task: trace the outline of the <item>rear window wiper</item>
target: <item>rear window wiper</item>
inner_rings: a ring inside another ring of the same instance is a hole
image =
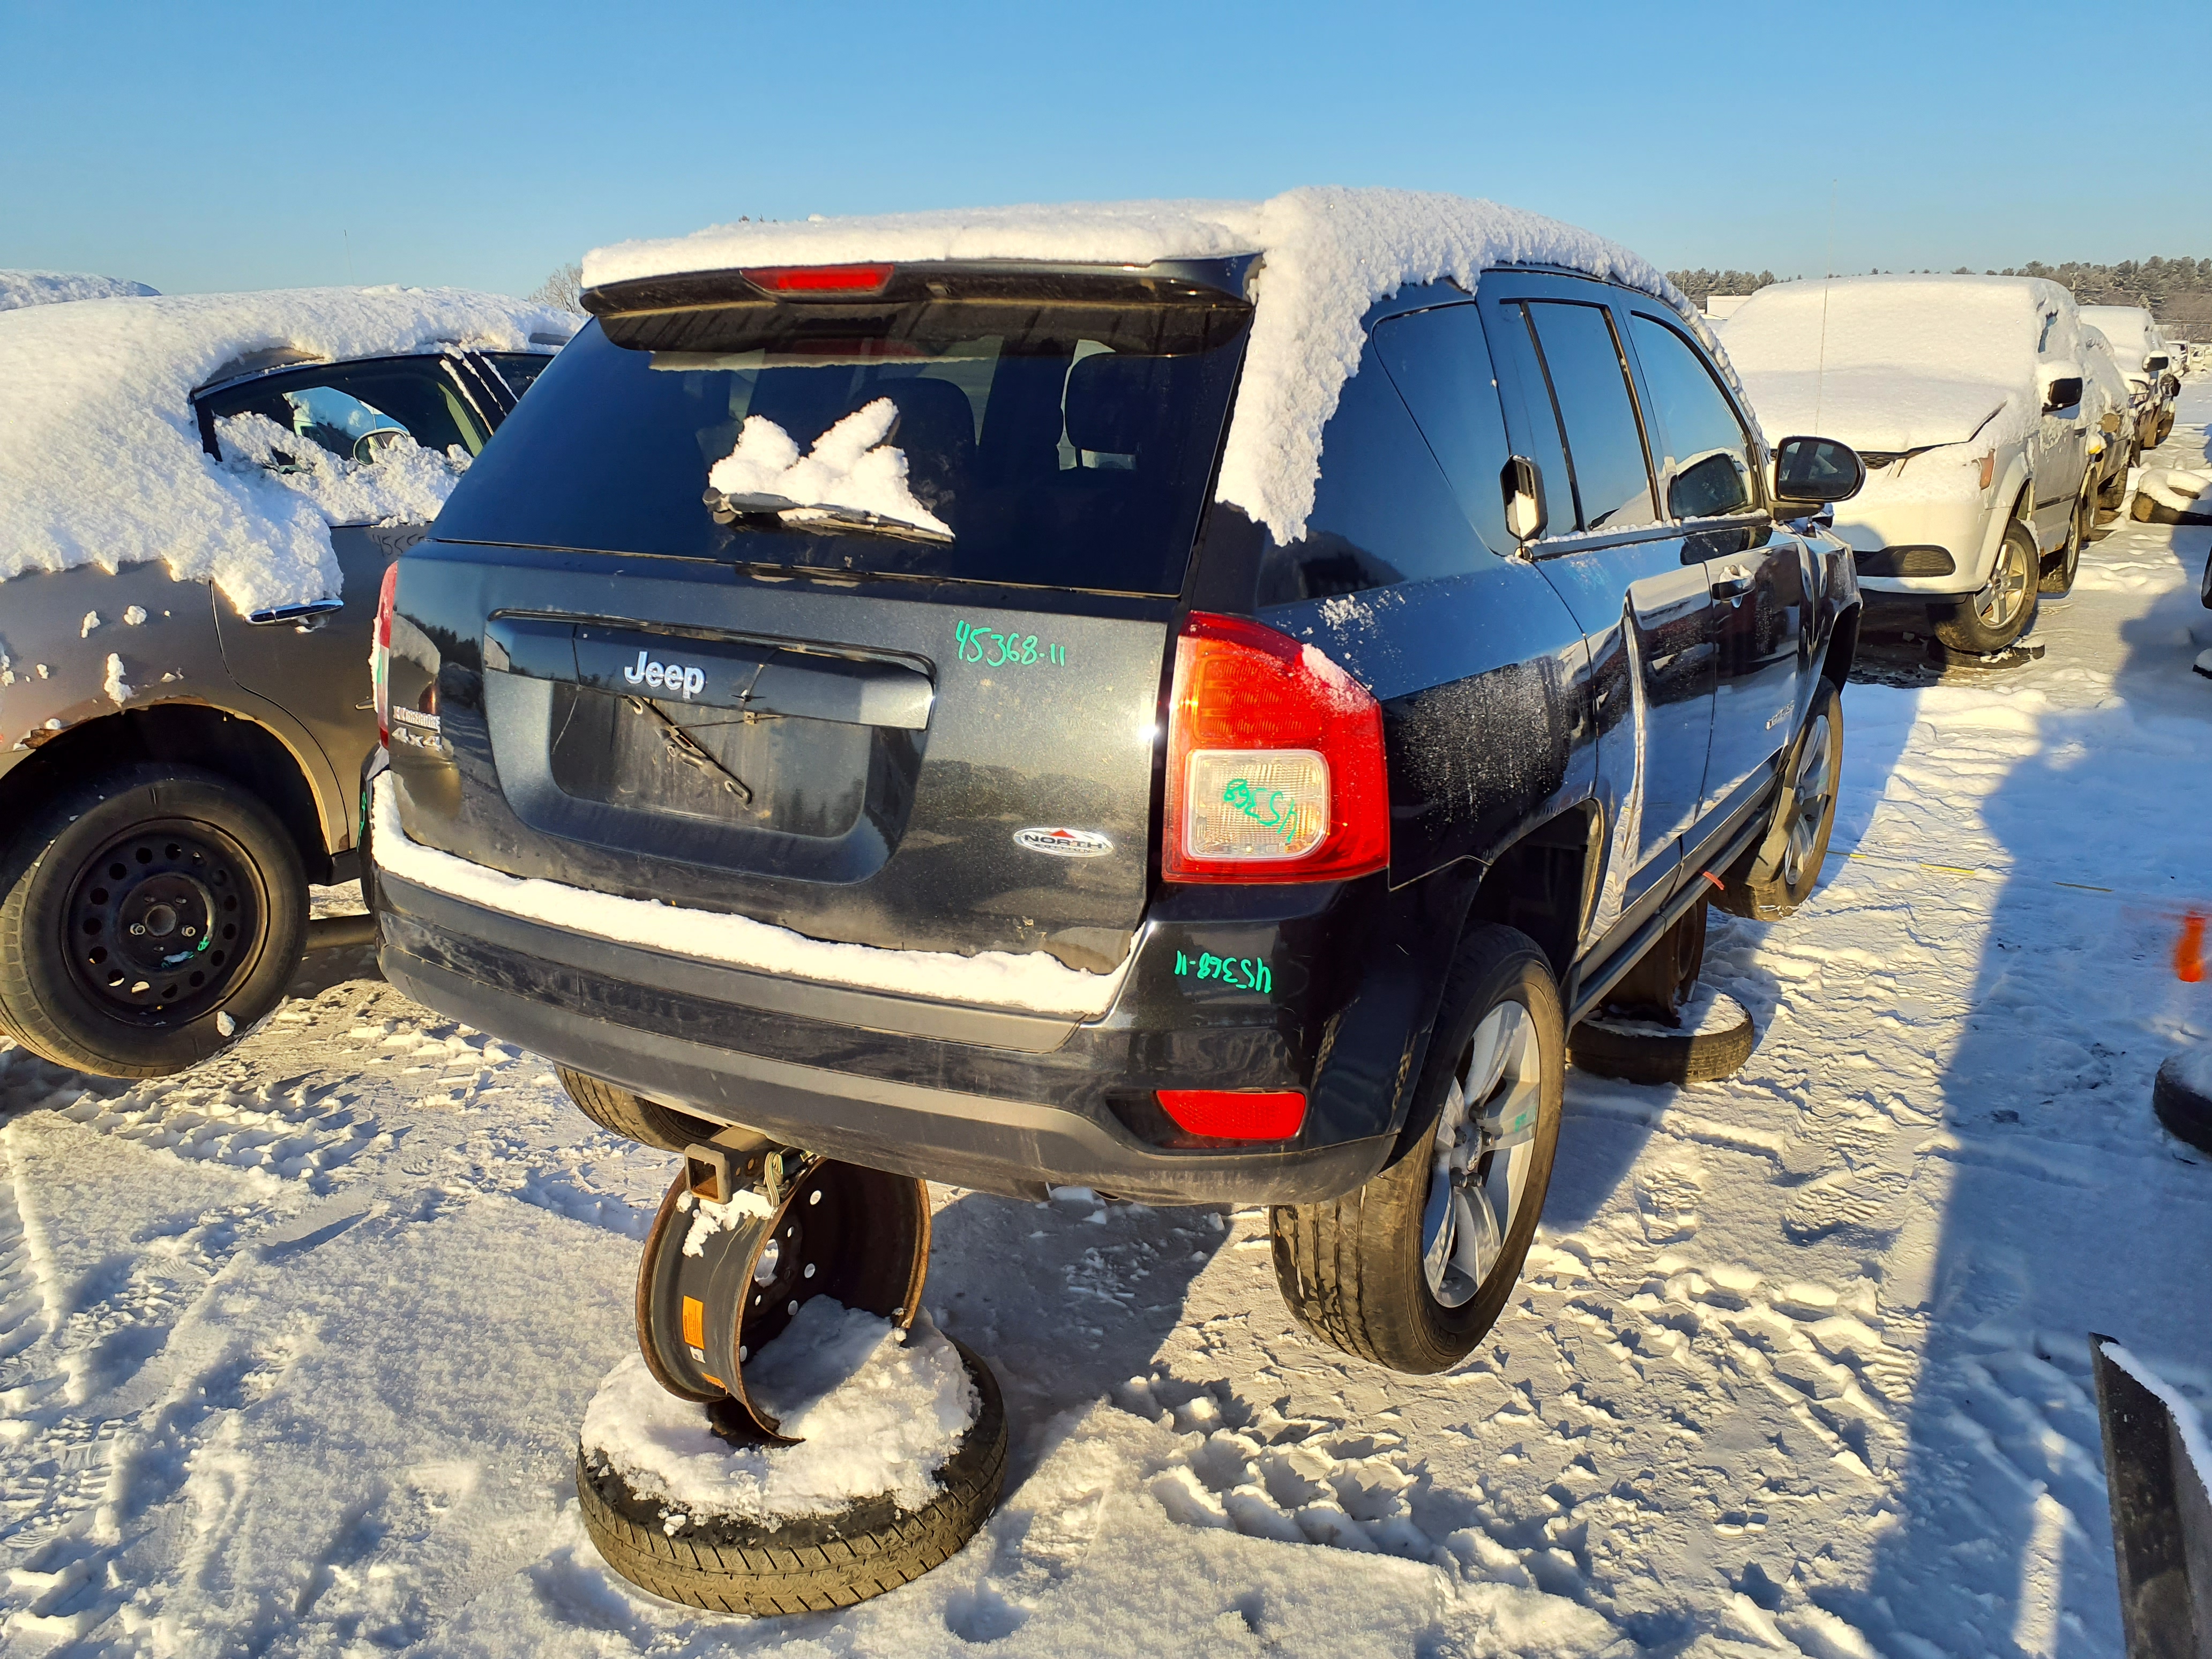
[[[747,528],[776,527],[804,530],[818,526],[838,532],[862,532],[943,545],[952,544],[953,535],[872,512],[831,505],[801,504],[780,496],[747,495],[732,496],[710,489],[703,497],[716,524],[731,525],[744,520]]]

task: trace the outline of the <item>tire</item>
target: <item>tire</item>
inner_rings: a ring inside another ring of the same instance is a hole
[[[1934,626],[1937,638],[1949,648],[1972,656],[1989,656],[2008,648],[2033,623],[2037,611],[2040,558],[2031,528],[2015,519],[2008,522],[1990,579],[1978,592],[1963,596],[1950,614]]]
[[[725,1126],[661,1105],[610,1083],[565,1067],[556,1067],[557,1074],[572,1103],[585,1115],[603,1128],[620,1137],[662,1150],[680,1152],[691,1145],[711,1140]]]
[[[1607,1013],[1631,1019],[1670,1021],[1692,994],[1701,970],[1707,930],[1707,904],[1702,896],[1656,939],[1624,976],[1606,994],[1603,1005]]]
[[[1808,899],[1819,881],[1832,830],[1844,736],[1838,687],[1825,677],[1820,681],[1812,706],[1784,761],[1784,788],[1765,835],[1723,874],[1721,889],[1710,902],[1726,913],[1769,922],[1790,916]]]
[[[1390,1164],[1363,1187],[1339,1200],[1271,1211],[1273,1255],[1279,1289],[1291,1312],[1310,1333],[1346,1352],[1408,1374],[1442,1372],[1462,1361],[1498,1319],[1510,1297],[1539,1220],[1558,1144],[1565,1053],[1562,1007],[1548,962],[1529,938],[1505,927],[1479,923],[1460,944],[1413,1102],[1413,1131]],[[1495,1086],[1464,1105],[1468,1067],[1491,1059],[1501,1066]],[[1474,1111],[1485,1105],[1504,1117],[1496,1150],[1476,1157],[1485,1139]],[[1484,1257],[1473,1221],[1475,1205],[1492,1218],[1496,1249]],[[1463,1234],[1477,1262],[1473,1274],[1452,1249]],[[1433,1275],[1424,1249],[1432,1243],[1442,1256]],[[1501,1223],[1493,1200],[1500,1192],[1510,1200]],[[1488,1033],[1489,1050],[1478,1054],[1477,1033]]]
[[[975,1533],[997,1502],[1006,1472],[1008,1437],[1004,1402],[990,1369],[964,1346],[954,1341],[979,1394],[979,1415],[940,1473],[940,1493],[918,1510],[902,1510],[890,1494],[862,1501],[832,1515],[798,1518],[772,1526],[734,1517],[707,1517],[667,1533],[659,1501],[639,1496],[612,1470],[595,1472],[580,1447],[575,1480],[585,1528],[609,1567],[652,1595],[696,1607],[729,1613],[773,1615],[842,1608],[907,1583],[951,1557]]]
[[[2066,540],[2059,552],[2051,556],[2041,567],[2039,590],[2041,594],[2057,597],[2069,593],[2077,576],[2080,557],[2094,528],[2095,511],[2092,488],[2086,483],[2075,503],[2069,526]]]
[[[2203,1077],[2193,1079],[2185,1073],[2183,1055],[2176,1054],[2161,1064],[2154,1083],[2153,1101],[2155,1115],[2168,1132],[2200,1152],[2212,1155],[2212,1095],[2198,1085]]]
[[[136,1079],[175,1073],[215,1054],[280,1000],[301,960],[308,907],[304,870],[295,843],[268,807],[228,777],[198,768],[143,762],[118,767],[66,788],[33,815],[0,859],[0,1019],[25,1047],[58,1064],[99,1075]]]
[[[1738,1020],[1724,1030],[1707,1032],[1655,1028],[1642,1030],[1625,1030],[1604,1019],[1585,1020],[1570,1033],[1569,1058],[1577,1070],[1632,1083],[1662,1085],[1721,1080],[1734,1075],[1748,1060],[1756,1044],[1756,1029],[1748,1014],[1737,1006]]]

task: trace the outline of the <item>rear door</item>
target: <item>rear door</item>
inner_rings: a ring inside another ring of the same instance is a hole
[[[1759,497],[1758,455],[1744,422],[1701,351],[1678,325],[1654,308],[1632,305],[1626,317],[1666,513],[1681,530],[1684,559],[1699,559],[1711,605],[1715,690],[1712,733],[1701,793],[1699,839],[1724,827],[1771,775],[1769,762],[1790,738],[1803,676],[1809,555],[1802,543],[1778,528]]]
[[[1078,968],[1111,967],[1141,921],[1150,878],[1157,732],[1170,635],[1250,316],[1241,297],[1186,286],[1166,296],[1120,276],[1057,276],[1009,295],[1010,272],[973,280],[940,267],[861,301],[768,301],[732,273],[725,295],[688,309],[619,313],[586,331],[544,372],[402,574],[401,611],[481,639],[482,710],[465,693],[470,644],[422,642],[452,668],[433,686],[462,789],[410,788],[404,809],[410,835],[513,872],[746,915],[817,938],[909,950],[1049,951]],[[415,697],[395,662],[395,696]]]
[[[1538,465],[1549,509],[1546,537],[1529,549],[1583,627],[1591,654],[1601,799],[1608,811],[1611,848],[1594,927],[1601,933],[1622,915],[1663,897],[1680,865],[1683,839],[1699,815],[1717,682],[1714,625],[1704,559],[1660,512],[1641,424],[1607,289],[1598,283],[1501,273],[1483,279],[1492,351],[1516,390],[1506,401],[1516,451]]]

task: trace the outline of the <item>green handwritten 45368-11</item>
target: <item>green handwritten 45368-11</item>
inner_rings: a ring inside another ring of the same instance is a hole
[[[1264,958],[1226,958],[1205,951],[1193,957],[1178,949],[1176,957],[1175,973],[1179,976],[1219,981],[1234,988],[1252,990],[1265,994],[1272,990],[1272,975]]]
[[[994,630],[962,620],[956,622],[955,634],[958,660],[988,666],[1047,665],[1065,665],[1068,660],[1065,647],[1056,644],[1040,645],[1038,635]]]

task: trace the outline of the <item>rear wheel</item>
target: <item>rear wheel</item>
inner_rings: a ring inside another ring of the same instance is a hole
[[[1407,1373],[1436,1373],[1459,1363],[1497,1321],[1509,1299],[1536,1229],[1557,1148],[1565,1051],[1562,1008],[1547,962],[1531,939],[1511,928],[1481,924],[1467,935],[1453,967],[1415,1102],[1415,1121],[1428,1124],[1380,1175],[1353,1193],[1325,1203],[1275,1207],[1270,1218],[1278,1284],[1292,1314],[1315,1335],[1347,1352]]]
[[[710,1141],[723,1126],[659,1104],[617,1085],[565,1067],[557,1067],[557,1073],[574,1105],[594,1123],[618,1136],[666,1151],[681,1152],[691,1145]]]
[[[2026,523],[2014,520],[2008,523],[1991,575],[1981,589],[1960,601],[1952,614],[1935,625],[1936,635],[1945,646],[1969,655],[1987,656],[2008,649],[2031,624],[2036,614],[2039,559],[2033,532]]]
[[[1822,872],[1835,814],[1844,734],[1838,687],[1823,677],[1796,742],[1785,758],[1784,788],[1765,838],[1741,856],[1723,878],[1721,890],[1711,902],[1727,913],[1761,921],[1778,920],[1794,913],[1810,896]]]
[[[300,960],[307,907],[304,872],[291,838],[266,806],[230,780],[203,769],[144,763],[120,767],[61,792],[30,819],[0,861],[0,1020],[24,1045],[58,1064],[100,1075],[137,1079],[175,1073],[215,1053],[277,1002]]]

